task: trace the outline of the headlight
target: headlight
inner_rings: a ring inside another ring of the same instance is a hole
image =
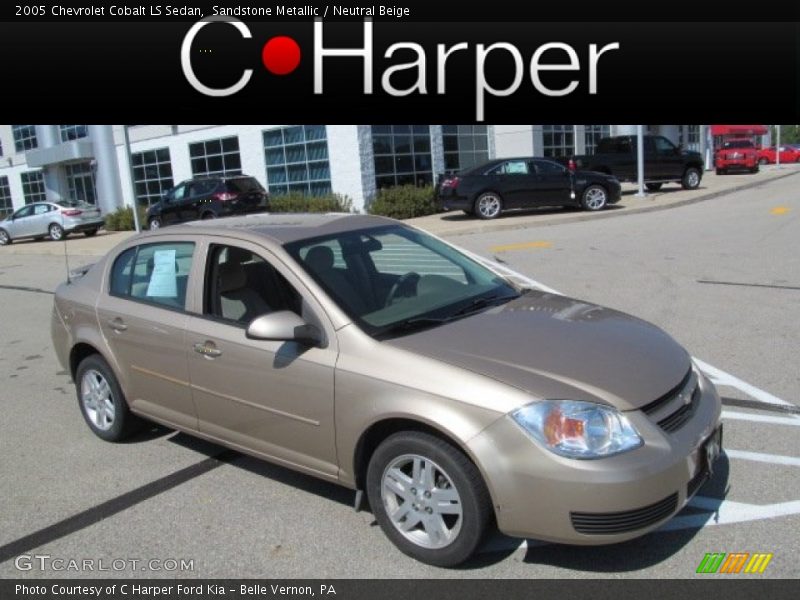
[[[609,456],[637,448],[644,442],[627,417],[611,407],[583,401],[552,400],[531,403],[511,413],[512,418],[539,443],[552,452],[564,457],[580,459],[591,459]]]

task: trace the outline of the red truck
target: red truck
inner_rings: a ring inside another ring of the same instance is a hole
[[[758,152],[753,143],[750,139],[744,139],[737,138],[726,140],[721,147],[715,152],[715,160],[716,174],[721,175],[726,173],[731,170],[746,170],[752,173],[759,172],[759,167]]]

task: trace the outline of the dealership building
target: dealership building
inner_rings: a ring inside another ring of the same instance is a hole
[[[425,185],[434,181],[439,173],[462,169],[492,158],[516,156],[561,156],[591,153],[601,137],[637,133],[634,125],[151,125],[0,125],[0,215],[34,201],[82,200],[98,206],[104,214],[135,201],[145,206],[157,200],[162,193],[181,181],[197,176],[242,173],[256,177],[273,195],[295,191],[309,194],[338,193],[350,198],[355,209],[364,210],[380,188],[405,184]],[[666,136],[675,143],[705,153],[709,169],[712,125],[647,125],[646,131]]]

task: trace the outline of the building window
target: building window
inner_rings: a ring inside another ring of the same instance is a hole
[[[46,201],[46,195],[43,175],[41,171],[29,171],[21,173],[21,179],[25,204],[37,202],[42,202]]]
[[[429,125],[372,125],[372,138],[375,168],[376,184],[378,189],[400,185],[410,184],[419,186],[433,184],[430,130]]]
[[[263,140],[265,156],[267,182],[270,193],[275,195],[296,192],[313,195],[327,194],[332,192],[326,129],[324,125],[300,125],[263,131]]]
[[[700,151],[700,125],[688,125],[685,145],[688,150],[696,151]]]
[[[12,129],[16,152],[24,152],[38,147],[35,129],[35,125],[12,125]]]
[[[138,205],[149,206],[154,202],[159,201],[163,193],[174,186],[171,165],[169,149],[164,148],[135,153],[131,155],[133,169],[134,185]]]
[[[4,156],[3,155],[3,151],[2,140],[0,140],[0,157]]]
[[[64,165],[67,183],[68,195],[71,200],[83,202],[94,205],[96,204],[96,194],[93,170],[89,162],[83,162]]]
[[[0,218],[4,218],[13,211],[13,205],[10,190],[9,180],[7,176],[0,176]]]
[[[543,125],[543,153],[545,157],[556,157],[569,156],[575,154],[574,133],[574,125]]]
[[[610,136],[610,125],[585,125],[585,134],[584,138],[585,142],[585,147],[584,154],[591,155],[596,151],[597,144],[601,138],[608,137]]]
[[[477,165],[489,159],[488,142],[488,128],[484,125],[442,125],[445,169],[449,171],[457,171]]]
[[[59,125],[60,137],[62,142],[66,142],[83,138],[88,136],[88,130],[87,125]]]
[[[189,144],[192,172],[194,176],[211,175],[238,175],[242,173],[238,136],[228,137]]]

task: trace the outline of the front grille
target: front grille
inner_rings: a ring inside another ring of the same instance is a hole
[[[688,384],[692,374],[692,369],[690,368],[682,380],[673,388],[667,392],[667,393],[641,408],[642,411],[649,415],[656,412],[665,405],[674,399],[675,396]]]
[[[674,432],[681,428],[695,413],[700,399],[700,392],[699,387],[696,387],[692,394],[690,403],[684,405],[675,412],[658,422],[658,425],[667,432]]]
[[[674,432],[681,428],[695,413],[699,404],[701,395],[697,377],[690,369],[678,385],[662,396],[640,409],[654,420],[658,419],[657,424],[664,430],[668,432]],[[669,414],[663,414],[670,410]]]
[[[629,532],[648,527],[672,515],[678,509],[678,494],[676,493],[658,502],[638,509],[609,513],[593,513],[571,512],[570,516],[574,529],[580,533],[590,535],[611,535]]]

